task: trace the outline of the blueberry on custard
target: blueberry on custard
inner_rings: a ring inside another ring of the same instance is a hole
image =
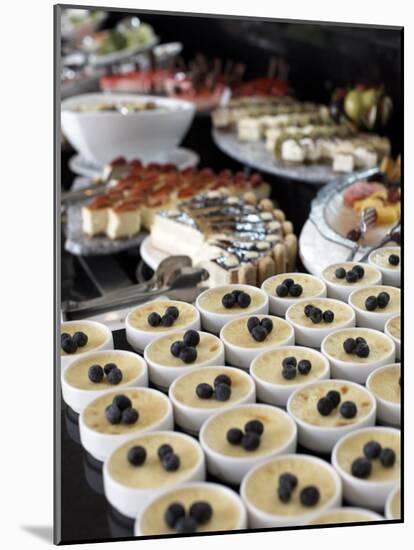
[[[147,320],[148,324],[152,327],[156,327],[160,326],[161,322],[161,316],[156,312],[151,312],[148,316]]]
[[[393,266],[395,266],[399,265],[400,261],[400,257],[399,256],[395,254],[391,254],[388,259],[389,264]]]

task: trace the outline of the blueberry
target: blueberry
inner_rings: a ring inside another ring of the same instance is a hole
[[[247,451],[252,451],[256,450],[259,446],[261,441],[260,436],[255,432],[251,431],[244,434],[241,440],[241,444],[243,448]]]
[[[119,384],[122,380],[123,376],[122,371],[117,367],[113,368],[112,368],[107,376],[107,380],[110,384],[115,385]]]
[[[286,279],[282,282],[283,286],[284,284],[289,290],[290,288],[294,283],[294,280],[292,278],[288,278]]]
[[[104,376],[104,372],[102,367],[99,365],[95,364],[95,365],[90,366],[88,370],[88,377],[91,382],[95,383],[99,383],[103,380]]]
[[[227,431],[226,437],[228,442],[233,445],[239,445],[242,439],[243,435],[243,431],[237,428],[232,428]]]
[[[358,275],[355,271],[351,270],[346,272],[346,276],[345,277],[347,282],[350,283],[356,283],[358,280]]]
[[[282,377],[286,379],[287,380],[291,380],[295,378],[297,374],[296,366],[295,368],[294,366],[290,364],[285,367],[282,367]]]
[[[298,372],[303,375],[308,375],[311,370],[312,366],[311,362],[310,361],[306,359],[301,359],[303,360],[300,360],[297,366]]]
[[[289,288],[289,292],[290,296],[295,297],[299,297],[303,292],[303,287],[299,284],[293,283]]]
[[[131,400],[125,395],[121,394],[115,396],[112,402],[114,404],[118,407],[120,411],[122,411],[133,406]]]
[[[247,325],[248,330],[251,334],[251,332],[255,326],[260,325],[260,321],[258,317],[254,316],[248,318]]]
[[[287,285],[281,284],[276,287],[276,295],[282,298],[287,296],[289,291],[288,287],[286,286]]]
[[[165,521],[167,525],[171,528],[175,528],[177,521],[185,516],[185,508],[181,503],[175,502],[170,504],[166,510],[164,516]]]
[[[215,378],[213,384],[215,388],[218,384],[225,384],[229,386],[232,384],[231,379],[228,375],[224,374],[220,374]]]
[[[352,267],[352,271],[354,271],[357,275],[358,279],[362,279],[364,277],[365,273],[365,272],[364,268],[360,265],[356,265]]]
[[[78,348],[77,344],[71,336],[69,334],[69,337],[61,338],[61,347],[65,353],[70,354],[72,354],[76,352]]]
[[[309,304],[304,307],[304,312],[305,316],[309,318],[314,307],[312,304]]]
[[[326,398],[327,398],[331,401],[333,408],[336,408],[339,404],[341,400],[341,393],[335,390],[331,390],[326,394]]]
[[[342,267],[340,267],[335,270],[335,274],[336,278],[340,279],[344,279],[346,275],[346,270]]]
[[[208,399],[212,397],[214,391],[211,385],[207,383],[201,383],[196,386],[196,391],[195,389],[197,396],[201,399]]]
[[[249,307],[250,303],[251,303],[251,299],[250,295],[244,292],[241,292],[238,297],[237,300],[239,306],[244,309],[248,307]]]
[[[180,465],[180,460],[179,456],[172,452],[172,453],[165,454],[161,460],[162,465],[165,470],[169,472],[177,471],[179,469]]]
[[[186,346],[195,347],[199,344],[200,340],[200,336],[198,332],[194,330],[189,330],[185,332],[183,339],[184,343]]]
[[[230,293],[226,293],[222,298],[222,304],[226,309],[230,309],[231,308],[235,305],[236,301],[236,299],[234,295]]]
[[[167,313],[165,313],[161,318],[161,320],[160,325],[164,327],[170,327],[174,324],[175,320],[175,318]]]
[[[285,485],[279,485],[277,492],[279,500],[284,503],[288,503],[290,501],[291,497],[291,490],[289,486]]]
[[[161,323],[161,317],[158,313],[154,312],[151,312],[148,316],[147,321],[150,326],[155,327],[159,326]]]
[[[383,466],[387,468],[392,467],[395,463],[396,459],[396,455],[393,449],[389,448],[383,448],[379,456],[379,460]]]
[[[343,343],[343,347],[344,349],[347,354],[351,354],[355,352],[354,351],[356,347],[356,342],[354,338],[347,338]]]
[[[197,352],[196,348],[187,346],[184,346],[180,352],[179,357],[183,362],[189,364],[189,363],[193,363],[197,358]]]
[[[317,409],[319,413],[323,416],[328,416],[332,411],[334,407],[331,401],[328,397],[324,397],[320,399],[319,398],[317,405]]]
[[[146,449],[142,446],[134,446],[129,449],[127,454],[127,458],[129,463],[134,466],[141,466],[145,462],[147,454]]]
[[[264,426],[262,422],[258,420],[251,420],[246,423],[244,427],[245,432],[254,432],[258,434],[259,436],[263,434],[264,428]]]
[[[70,334],[68,333],[61,333],[61,342],[63,342],[63,340],[70,339],[72,338]]]
[[[172,317],[176,320],[179,316],[179,309],[175,306],[169,306],[166,310],[166,314],[171,316]]]
[[[87,344],[88,340],[88,336],[83,332],[80,331],[76,332],[75,332],[72,338],[76,343],[78,347],[83,347]]]
[[[189,512],[189,516],[195,520],[198,525],[202,525],[208,522],[211,518],[213,513],[213,509],[209,503],[205,501],[198,501],[193,503],[190,507]]]
[[[395,254],[391,254],[388,259],[389,264],[395,266],[396,266],[400,263],[400,259],[398,255]]]
[[[106,418],[110,424],[118,424],[121,422],[121,418],[122,414],[118,407],[116,405],[112,404],[105,409],[105,414]]]
[[[288,473],[284,473],[279,476],[279,486],[286,486],[290,488],[290,490],[294,490],[296,487],[298,483],[298,479],[297,478],[294,474]]]
[[[357,337],[355,340],[356,345],[357,344],[362,343],[367,344],[367,342],[365,338],[361,337]]]
[[[351,419],[355,417],[357,413],[357,408],[356,404],[352,401],[346,401],[341,404],[339,411],[340,413],[344,418]]]
[[[259,342],[261,342],[265,340],[268,334],[267,330],[261,325],[258,325],[252,329],[251,334],[254,339]]]
[[[226,384],[222,383],[219,383],[215,388],[215,398],[219,401],[226,401],[230,399],[231,393],[231,387]]]
[[[170,347],[170,353],[175,357],[179,357],[179,356],[181,352],[184,347],[184,342],[182,341],[176,341],[172,343]]]
[[[323,313],[323,319],[325,323],[332,323],[334,320],[334,312],[330,310],[325,310]]]
[[[365,301],[365,308],[369,311],[374,311],[378,306],[378,304],[377,297],[373,296],[366,297],[368,298]]]
[[[117,368],[117,366],[116,364],[111,362],[104,365],[104,372],[107,377],[109,373],[113,368]]]
[[[321,309],[315,307],[311,310],[310,317],[311,321],[315,324],[319,324],[322,320],[323,316]]]
[[[167,444],[163,444],[158,448],[157,453],[160,460],[162,460],[164,456],[165,456],[170,453],[173,453],[173,449],[171,445]]]
[[[289,366],[292,366],[296,368],[297,364],[297,361],[295,357],[293,356],[286,356],[282,361],[282,367],[285,368]]]
[[[351,469],[351,474],[355,477],[363,479],[367,478],[371,474],[372,466],[371,461],[364,457],[359,457],[352,462]]]
[[[268,334],[273,331],[273,323],[271,319],[267,317],[266,317],[261,320],[261,326],[264,327]]]
[[[176,522],[175,527],[177,533],[182,533],[182,534],[195,532],[197,528],[197,524],[194,518],[188,516],[184,516],[179,518]]]
[[[121,420],[122,424],[130,425],[134,424],[138,421],[139,415],[138,411],[135,408],[129,407],[122,411],[122,416]]]
[[[382,448],[380,444],[376,441],[369,441],[364,445],[363,450],[363,452],[366,458],[369,459],[374,459],[378,458],[381,452]]]
[[[356,346],[355,351],[356,355],[361,358],[365,358],[369,356],[370,350],[369,346],[365,343],[358,343]]]
[[[378,296],[377,295],[378,306],[383,309],[384,308],[387,306],[390,300],[390,295],[386,292],[380,292]]]
[[[318,488],[314,486],[306,486],[301,490],[300,495],[300,501],[303,506],[311,507],[312,506],[316,505],[319,500],[320,496],[320,494]]]

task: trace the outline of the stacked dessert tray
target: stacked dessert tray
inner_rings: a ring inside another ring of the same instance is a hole
[[[326,267],[319,277],[304,273],[288,272],[265,278],[260,286],[230,282],[205,289],[193,303],[165,298],[146,302],[129,310],[121,338],[129,342],[119,344],[119,333],[114,334],[103,324],[88,320],[64,322],[61,327],[61,383],[63,399],[72,418],[79,413],[78,421],[70,420],[71,430],[88,456],[102,465],[103,492],[112,510],[133,524],[125,536],[150,536],[312,525],[400,520],[400,477],[402,454],[400,443],[400,390],[403,386],[400,363],[400,248],[386,246],[374,252],[366,263],[344,262]]]

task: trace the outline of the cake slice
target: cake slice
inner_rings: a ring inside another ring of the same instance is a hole
[[[122,200],[108,209],[108,216],[106,230],[106,234],[108,238],[113,239],[129,238],[137,234],[140,230],[141,223],[140,206],[139,202],[132,200]]]

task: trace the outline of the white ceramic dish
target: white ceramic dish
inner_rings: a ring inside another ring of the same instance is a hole
[[[307,525],[321,525],[334,524],[336,525],[340,523],[341,525],[352,524],[359,522],[384,521],[384,517],[377,513],[367,509],[347,506],[348,507],[336,508],[328,510],[319,515],[309,522]],[[336,515],[339,519],[343,513],[344,515],[353,514],[360,515],[361,519],[355,520],[335,521],[330,519],[332,515]]]
[[[398,314],[390,318],[386,323],[384,329],[385,334],[389,336],[394,342],[396,347],[396,358],[398,362],[401,358],[401,337],[399,338],[395,337],[391,332],[389,326],[393,319],[397,318],[395,317],[400,317],[401,313],[398,313]]]
[[[78,413],[92,401],[104,393],[116,390],[121,392],[123,388],[130,387],[144,387],[148,386],[148,375],[147,366],[144,360],[138,355],[132,352],[121,350],[111,350],[110,352],[106,351],[91,352],[76,359],[63,371],[61,377],[62,393],[65,403]],[[67,381],[67,377],[71,370],[76,368],[79,363],[84,362],[87,357],[90,365],[96,364],[103,365],[108,362],[112,362],[116,363],[117,358],[123,358],[128,360],[130,364],[136,364],[137,370],[137,375],[127,382],[121,383],[115,386],[110,386],[103,389],[96,383],[96,389],[80,389],[71,384]],[[108,353],[111,355],[108,360]]]
[[[376,393],[373,388],[373,384],[374,378],[391,367],[400,367],[400,363],[394,363],[396,364],[386,365],[381,367],[373,371],[368,377],[366,382],[366,386],[372,393],[375,397],[377,404],[377,418],[382,424],[389,425],[396,427],[399,427],[401,422],[401,404],[391,401],[385,399]]]
[[[119,156],[134,158],[139,153],[140,159],[145,162],[157,161],[162,163],[170,151],[180,143],[190,126],[196,109],[193,104],[185,101],[160,97],[131,94],[113,93],[109,94],[101,93],[94,93],[75,96],[64,100],[61,105],[61,117],[62,131],[75,149],[88,161],[98,164],[104,164]],[[118,112],[77,112],[73,109],[86,105],[93,105],[103,102],[113,103],[119,101],[156,102],[162,109],[131,113],[125,115]]]
[[[354,265],[363,265],[356,262],[335,262],[334,264],[330,264],[322,271],[321,276],[327,287],[327,293],[329,297],[347,302],[350,294],[356,289],[361,288],[361,286],[372,285],[380,285],[382,282],[382,272],[375,266],[370,264],[369,268],[374,272],[372,280],[368,283],[365,282],[363,278],[355,283],[342,284],[338,282],[333,281],[327,277],[325,272],[330,269],[341,266],[346,270],[350,270]]]
[[[375,256],[379,251],[375,250],[369,255],[368,262],[378,268],[382,272],[384,284],[398,287],[400,286],[401,272],[401,260],[397,268],[386,267],[385,265],[381,265],[375,261]],[[396,254],[400,257],[401,250],[399,246],[388,246],[380,250],[385,250],[391,254]]]
[[[399,485],[392,490],[387,499],[385,507],[385,515],[386,519],[390,519],[391,520],[396,519],[400,519],[400,517],[394,517],[392,510],[392,504],[393,500],[396,496],[401,490]],[[400,497],[401,499],[401,494]]]
[[[61,323],[61,333],[67,332],[71,333],[75,330],[81,330],[81,325],[89,326],[92,329],[100,331],[104,336],[103,342],[99,345],[85,352],[81,352],[73,354],[69,354],[61,355],[61,370],[65,369],[73,360],[83,356],[87,353],[93,351],[93,352],[101,350],[112,350],[114,346],[112,332],[106,325],[95,321],[85,320],[79,321],[69,321]]]
[[[355,297],[361,290],[361,288],[355,290],[348,296],[348,304],[355,310],[356,318],[356,325],[360,327],[365,327],[383,331],[386,323],[400,311],[398,310],[387,311],[387,308],[384,309],[378,308],[373,311],[369,311],[356,305],[355,302]],[[377,296],[380,292],[395,291],[396,289],[392,287],[384,285],[378,285],[372,288],[372,295]]]

